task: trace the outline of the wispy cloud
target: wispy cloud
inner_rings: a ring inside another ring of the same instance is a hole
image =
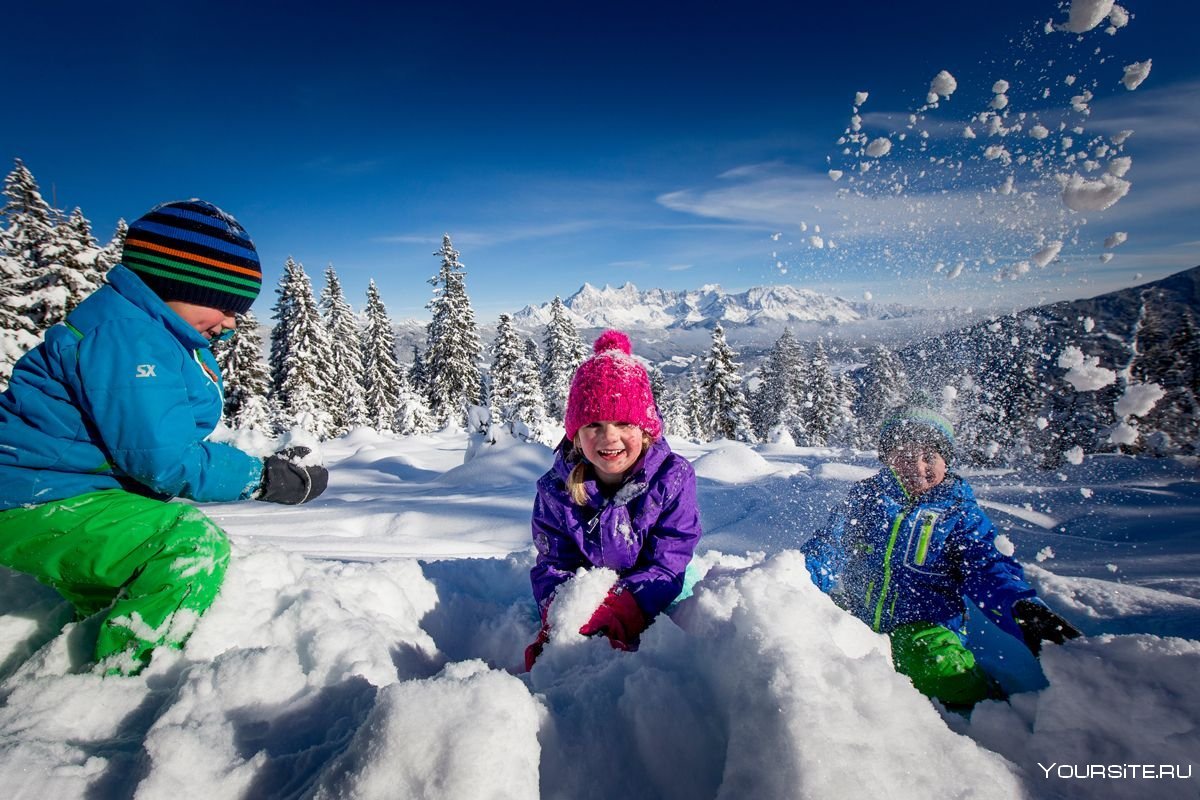
[[[482,248],[518,242],[552,238],[570,235],[602,227],[606,223],[596,220],[576,220],[554,223],[518,224],[479,229],[468,228],[448,231],[456,247]],[[405,233],[373,237],[371,241],[378,243],[420,244],[439,245],[442,235]]]
[[[667,270],[671,272],[677,272],[691,270],[694,265],[692,264],[675,264],[667,267]]]

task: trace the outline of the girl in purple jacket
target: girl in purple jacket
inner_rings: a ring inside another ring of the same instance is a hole
[[[612,329],[596,339],[593,356],[578,366],[570,387],[565,418],[566,436],[557,448],[554,466],[538,482],[532,520],[533,540],[539,554],[530,577],[543,622],[538,638],[526,649],[526,669],[530,669],[549,638],[547,611],[557,587],[572,577],[579,567],[607,567],[618,573],[619,579],[579,633],[588,636],[604,634],[615,649],[635,649],[642,630],[681,593],[686,570],[701,535],[694,470],[686,459],[672,452],[662,435],[662,426],[645,368],[632,357],[629,337]]]

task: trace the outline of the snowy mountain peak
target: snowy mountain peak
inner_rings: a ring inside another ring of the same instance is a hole
[[[644,329],[707,327],[719,322],[724,325],[762,325],[798,322],[848,322],[863,318],[860,310],[849,301],[790,286],[771,286],[755,287],[740,293],[727,293],[717,284],[707,284],[695,290],[670,291],[661,289],[639,290],[634,284],[627,282],[615,288],[607,284],[601,289],[586,282],[564,302],[573,324],[579,328],[610,327]],[[524,327],[543,326],[549,319],[549,302],[538,306],[527,306],[514,315],[514,323]]]

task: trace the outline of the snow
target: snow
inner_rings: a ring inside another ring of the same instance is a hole
[[[1044,268],[1056,258],[1057,258],[1063,246],[1063,242],[1057,241],[1049,244],[1040,250],[1031,257],[1031,261],[1039,268]]]
[[[1068,22],[1057,27],[1061,30],[1074,33],[1083,33],[1093,29],[1111,13],[1115,0],[1071,0]]]
[[[1097,180],[1089,180],[1074,172],[1070,177],[1060,176],[1060,183],[1063,187],[1062,199],[1064,204],[1073,211],[1101,211],[1110,207],[1127,194],[1131,186],[1129,182],[1110,174],[1103,175]]]
[[[1149,413],[1157,402],[1165,396],[1165,390],[1156,383],[1135,383],[1131,382],[1126,387],[1122,395],[1114,406],[1114,411],[1119,417],[1138,416],[1143,416]]]
[[[1105,238],[1104,243],[1104,248],[1114,248],[1124,243],[1128,238],[1127,232],[1117,231]]]
[[[1064,378],[1078,391],[1092,391],[1109,385],[1116,380],[1116,372],[1099,365],[1099,357],[1086,355],[1077,347],[1073,345],[1067,345],[1056,361],[1058,366],[1068,370]]]
[[[957,90],[957,81],[952,74],[945,70],[941,70],[930,83],[930,95],[934,97],[934,103],[938,97],[947,98]]]
[[[328,493],[307,506],[285,507],[251,502],[203,506],[230,534],[234,554],[223,590],[182,651],[161,651],[138,678],[101,678],[86,663],[96,620],[77,622],[53,592],[16,573],[0,570],[0,774],[7,796],[71,798],[285,797],[873,797],[886,777],[889,797],[1089,797],[1087,782],[1048,777],[1037,764],[1188,763],[1197,751],[1200,692],[1193,680],[1200,662],[1200,562],[1190,541],[1200,515],[1194,460],[1068,455],[1064,473],[994,471],[967,474],[1003,538],[1026,566],[1045,599],[1088,636],[1043,653],[1044,675],[1015,639],[980,628],[1010,645],[996,671],[1017,692],[1010,703],[983,703],[969,719],[940,709],[891,668],[888,643],[814,588],[796,548],[856,481],[879,469],[873,453],[791,446],[672,442],[696,467],[704,527],[695,595],[650,626],[637,653],[622,653],[574,633],[615,577],[598,569],[571,581],[551,610],[556,631],[532,673],[521,674],[522,652],[539,625],[527,578],[533,558],[528,525],[535,477],[551,463],[548,448],[509,440],[479,447],[457,432],[396,438],[359,430],[319,448],[332,473]],[[1140,781],[1112,782],[1116,796],[1146,796]]]
[[[866,154],[871,157],[876,158],[887,155],[892,150],[892,142],[887,137],[879,137],[870,142],[866,149]]]
[[[1127,90],[1135,90],[1147,78],[1150,72],[1152,63],[1151,58],[1143,62],[1135,62],[1125,67],[1123,76],[1121,82]]]

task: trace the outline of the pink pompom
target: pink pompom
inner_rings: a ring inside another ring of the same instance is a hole
[[[621,331],[610,329],[601,334],[594,343],[594,354],[600,354],[615,349],[621,351],[627,355],[631,355],[632,349],[631,341],[627,335]]]

